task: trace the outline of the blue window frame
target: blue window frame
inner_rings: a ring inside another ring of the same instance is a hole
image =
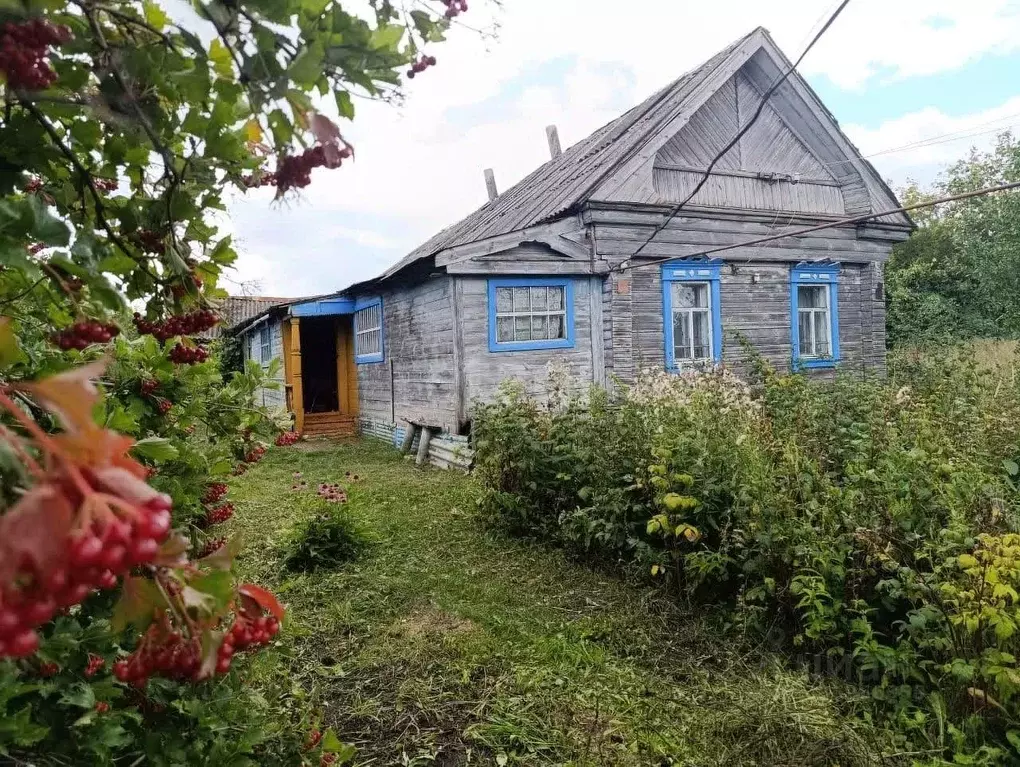
[[[519,351],[543,349],[573,348],[575,344],[574,309],[574,280],[567,278],[507,278],[488,280],[489,352]]]
[[[721,261],[677,261],[664,264],[662,268],[665,356],[667,370],[678,371],[692,366],[722,362],[722,329],[720,299],[720,279]]]
[[[838,288],[839,266],[832,264],[799,264],[791,270],[791,321],[792,365],[794,370],[835,367],[840,360],[838,310]]]
[[[259,330],[260,362],[264,365],[268,364],[271,360],[272,356],[271,349],[271,329],[267,321]]]
[[[384,360],[384,320],[382,300],[379,296],[375,298],[356,299],[354,311],[355,359],[356,364],[379,363]]]

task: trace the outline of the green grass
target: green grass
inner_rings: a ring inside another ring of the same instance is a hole
[[[856,717],[859,702],[839,686],[812,681],[721,632],[708,620],[673,613],[656,592],[591,570],[551,550],[490,534],[473,516],[475,489],[470,478],[433,469],[419,470],[380,442],[273,449],[262,463],[234,482],[230,493],[238,512],[224,531],[243,531],[247,544],[238,565],[245,577],[273,587],[290,610],[275,652],[260,655],[247,674],[275,706],[309,701],[321,711],[324,724],[358,747],[358,765],[520,764],[525,765],[862,765],[880,762],[874,733]],[[281,546],[294,523],[323,508],[314,491],[318,482],[340,482],[350,490],[346,509],[372,541],[360,557],[331,571],[294,575],[283,570]],[[294,471],[301,471],[310,488],[292,491]]]

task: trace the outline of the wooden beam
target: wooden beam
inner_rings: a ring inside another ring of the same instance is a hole
[[[428,462],[429,447],[433,434],[433,429],[424,425],[421,429],[421,435],[416,460],[416,466],[422,466]]]
[[[464,372],[464,346],[461,319],[461,303],[460,280],[452,275],[450,279],[450,297],[452,309],[453,330],[454,402],[455,426],[458,433],[466,420],[465,385]]]
[[[405,455],[409,453],[414,440],[415,432],[417,428],[413,423],[408,422],[400,448],[401,455]]]
[[[303,402],[303,387],[301,358],[300,323],[298,318],[294,317],[289,320],[291,332],[290,337],[291,345],[287,353],[291,360],[293,403],[296,430],[303,433],[305,416]]]

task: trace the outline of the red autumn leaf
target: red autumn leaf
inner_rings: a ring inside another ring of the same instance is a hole
[[[25,562],[29,560],[40,573],[48,573],[64,556],[74,510],[61,489],[43,482],[26,492],[10,511],[0,517],[0,586],[9,583]]]
[[[252,584],[244,584],[238,590],[241,595],[247,597],[252,600],[264,610],[269,612],[278,619],[282,620],[286,612],[283,607],[272,593],[262,587]]]
[[[341,133],[337,125],[331,121],[328,117],[320,113],[314,113],[311,118],[310,124],[311,130],[318,142],[322,144],[334,144],[338,141],[342,141]]]
[[[65,429],[72,432],[80,431],[89,432],[98,429],[93,419],[93,410],[99,399],[99,393],[92,380],[101,376],[108,365],[108,359],[103,359],[41,380],[37,382],[23,385],[24,389],[32,393],[46,409],[59,417]]]

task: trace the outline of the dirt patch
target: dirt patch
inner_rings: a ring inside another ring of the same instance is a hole
[[[333,450],[340,446],[353,444],[358,441],[356,437],[335,438],[331,437],[317,437],[305,437],[300,440],[291,446],[290,449],[300,452],[310,453],[315,452],[323,452]]]
[[[470,620],[456,616],[432,606],[418,608],[407,616],[396,621],[388,628],[387,633],[392,636],[402,638],[415,638],[425,636],[442,636],[454,634],[465,634],[479,629],[477,624]]]

